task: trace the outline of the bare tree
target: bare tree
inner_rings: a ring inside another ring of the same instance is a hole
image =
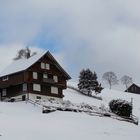
[[[27,48],[26,46],[25,51],[24,57],[27,59],[31,57],[31,51],[28,46]]]
[[[129,85],[132,84],[132,78],[126,75],[124,75],[121,79],[121,83],[125,85],[126,86],[126,90],[127,90]]]
[[[17,56],[13,59],[15,60],[17,60],[21,59],[24,55],[24,49],[22,49],[18,51],[17,54]]]
[[[112,85],[114,85],[118,84],[118,82],[116,74],[113,72],[105,72],[102,77],[103,79],[103,80],[107,81],[108,85],[109,84],[111,90]]]
[[[17,52],[17,56],[13,59],[16,60],[18,60],[22,58],[26,58],[27,59],[36,54],[36,52],[31,52],[31,49],[30,51],[29,47],[24,48],[26,49],[21,49]]]

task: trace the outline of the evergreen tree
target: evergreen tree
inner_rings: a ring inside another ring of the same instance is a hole
[[[97,75],[94,71],[94,73],[88,69],[84,70],[84,68],[80,73],[78,87],[80,91],[90,96],[91,96],[93,90],[94,91],[97,93],[100,93],[102,89],[101,84],[98,83],[97,79]]]

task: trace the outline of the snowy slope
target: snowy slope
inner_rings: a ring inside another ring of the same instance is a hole
[[[132,140],[132,139],[136,140],[140,140],[140,126],[135,125],[127,122],[123,122],[109,118],[103,118],[92,116],[87,115],[83,113],[61,112],[57,111],[49,114],[42,114],[40,108],[31,104],[23,102],[13,103],[4,103],[0,102],[0,134],[3,136],[0,136],[0,140],[44,140],[48,139],[49,140],[94,140],[92,139],[101,140]],[[103,101],[101,101],[88,97],[79,94],[73,90],[67,89],[65,92],[65,100],[69,100],[72,102],[79,103],[84,102],[98,106],[102,104],[106,104],[107,105],[109,101],[113,98],[122,98],[130,100],[132,96],[134,99],[134,108],[136,115],[140,115],[140,96],[131,94],[127,94],[122,92],[114,91],[105,89],[101,94]]]
[[[133,111],[134,115],[139,116],[140,116],[140,95],[129,93],[124,92],[115,90],[105,89],[101,91],[103,92],[99,95],[104,99],[102,101],[94,99],[93,98],[82,95],[71,89],[67,89],[65,92],[65,98],[63,99],[68,100],[69,100],[75,103],[80,103],[85,102],[99,107],[103,104],[107,107],[108,107],[108,103],[113,99],[123,99],[128,101],[131,102],[131,97],[133,100],[133,107],[134,105]]]

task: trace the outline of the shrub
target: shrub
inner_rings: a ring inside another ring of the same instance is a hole
[[[15,102],[15,98],[11,98],[8,102]]]
[[[117,99],[118,100],[114,100],[110,101],[109,106],[111,111],[116,114],[120,116],[129,117],[131,116],[132,112],[132,104],[129,102],[125,100]]]

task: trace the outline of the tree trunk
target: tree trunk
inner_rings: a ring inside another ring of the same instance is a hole
[[[110,90],[111,88],[111,84],[109,84],[110,86]]]

